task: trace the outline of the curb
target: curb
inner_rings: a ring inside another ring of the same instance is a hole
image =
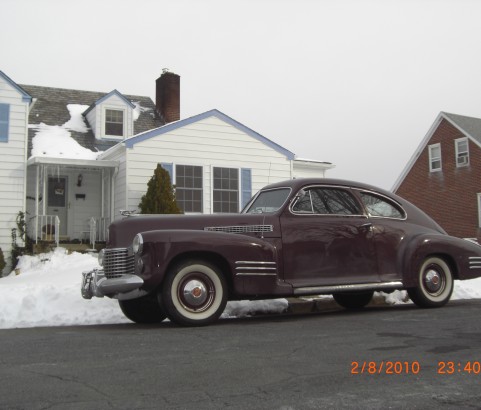
[[[304,314],[316,312],[322,312],[336,310],[343,310],[344,308],[337,304],[331,296],[324,296],[304,298],[303,297],[293,298],[287,298],[288,304],[287,313],[298,314]],[[367,306],[390,306],[385,300],[385,297],[375,295],[371,301]]]

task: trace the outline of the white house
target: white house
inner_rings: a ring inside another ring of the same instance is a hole
[[[158,163],[168,170],[175,185],[177,201],[185,213],[238,212],[251,196],[264,185],[285,179],[314,176],[323,177],[332,164],[320,161],[297,159],[294,154],[218,110],[213,110],[180,120],[180,76],[166,71],[156,81],[156,104],[148,97],[124,95],[116,90],[106,93],[91,92],[16,84],[0,70],[0,189],[2,194],[0,246],[8,258],[11,247],[11,229],[16,227],[15,219],[20,211],[26,211],[30,238],[37,240],[105,240],[106,228],[111,221],[121,217],[120,210],[136,210]]]

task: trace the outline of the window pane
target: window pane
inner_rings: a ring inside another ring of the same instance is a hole
[[[386,199],[367,193],[361,193],[361,197],[364,204],[366,208],[371,216],[375,216],[393,218],[404,218],[404,212],[395,205],[391,203]]]
[[[350,193],[342,189],[320,188],[311,189],[312,206],[313,204],[314,213],[321,214],[352,215],[360,215],[362,213],[356,200]]]
[[[227,168],[215,167],[213,170],[213,209],[215,213],[238,212],[239,208],[239,170],[236,168]]]
[[[203,189],[202,180],[202,167],[200,166],[176,165],[176,199],[179,206],[184,212],[197,212],[201,213],[203,209],[202,204],[202,187]]]
[[[106,119],[105,122],[105,134],[112,136],[123,136],[123,111],[117,110],[111,110],[107,109],[105,112]]]

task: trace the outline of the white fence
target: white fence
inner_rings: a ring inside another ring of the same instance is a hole
[[[30,224],[29,232],[31,236],[35,238],[35,242],[38,243],[39,240],[44,241],[55,242],[58,247],[59,241],[60,221],[57,215],[37,215],[32,218]]]

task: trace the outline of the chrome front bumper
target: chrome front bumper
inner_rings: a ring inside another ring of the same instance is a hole
[[[83,272],[82,276],[81,293],[83,298],[90,299],[94,296],[97,297],[105,297],[103,296],[115,297],[122,299],[124,298],[119,295],[135,291],[141,287],[144,283],[143,279],[135,275],[126,274],[119,277],[108,279],[105,275],[103,270],[95,269],[93,271]]]

